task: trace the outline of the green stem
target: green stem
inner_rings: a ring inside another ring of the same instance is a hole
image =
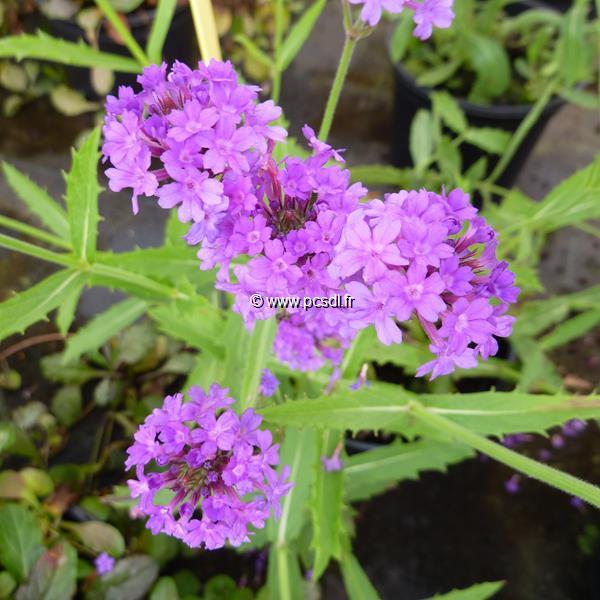
[[[274,63],[272,77],[272,99],[275,104],[278,104],[281,90],[281,85],[282,73],[280,65],[280,57],[283,38],[284,20],[284,0],[276,0],[275,15],[274,53]]]
[[[341,93],[349,68],[352,57],[358,38],[351,36],[347,32],[344,45],[340,59],[330,93],[328,98],[319,133],[319,139],[325,143],[329,135],[335,113]]]
[[[0,234],[0,247],[2,247],[44,260],[56,264],[69,267],[77,267],[77,262],[72,256],[64,254],[59,254],[24,241],[2,234]]]
[[[108,0],[95,0],[95,2],[121,38],[123,42],[130,52],[133,57],[137,60],[140,66],[144,67],[151,64],[146,54],[134,38],[113,7]]]
[[[486,179],[485,183],[494,183],[502,174],[510,162],[526,136],[538,120],[559,85],[557,80],[552,80],[538,99],[521,123],[512,137],[505,151],[490,176]]]
[[[38,239],[54,246],[68,250],[72,249],[70,244],[53,235],[28,224],[0,215],[0,226],[2,226],[24,234],[30,237]]]
[[[576,496],[596,507],[600,507],[600,488],[575,477],[519,454],[450,420],[433,413],[418,401],[411,401],[408,406],[411,413],[420,420],[433,428],[445,433],[500,462],[524,474],[554,487],[568,494]]]

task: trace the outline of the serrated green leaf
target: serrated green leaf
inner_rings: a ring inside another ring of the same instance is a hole
[[[327,472],[323,466],[322,459],[323,455],[329,458],[342,438],[339,432],[328,430],[320,435],[313,469],[315,473],[312,489],[311,508],[313,531],[311,546],[314,551],[313,574],[313,581],[318,581],[328,565],[332,557],[340,558],[342,549],[342,542],[341,537],[343,533],[342,519],[344,479],[345,470]]]
[[[497,582],[488,582],[477,584],[466,589],[454,590],[448,593],[434,596],[427,600],[486,600],[493,597],[504,585],[504,581],[499,581]]]
[[[149,312],[149,316],[156,322],[159,329],[169,335],[183,341],[191,347],[199,350],[208,352],[219,359],[224,358],[224,349],[221,341],[223,325],[221,311],[212,305],[205,299],[199,297],[194,303],[176,304],[166,304],[152,308]]]
[[[289,33],[283,43],[281,49],[278,59],[278,65],[281,71],[285,71],[297,55],[308,38],[314,27],[326,4],[326,0],[316,0],[304,13],[296,23],[291,28]]]
[[[0,507],[0,561],[9,572],[19,581],[24,581],[43,550],[42,541],[42,531],[39,524],[28,510],[22,506],[10,503]]]
[[[519,392],[492,392],[461,394],[426,394],[418,396],[419,401],[433,414],[440,415],[451,421],[484,435],[500,435],[519,432],[539,433],[574,418],[591,419],[600,417],[600,395],[583,396],[530,394]],[[424,430],[410,415],[410,400],[417,399],[415,395],[396,385],[373,382],[369,388],[364,387],[355,391],[341,391],[320,398],[290,401],[276,406],[265,407],[259,411],[267,421],[281,425],[299,427],[330,428],[353,431],[370,430],[382,430],[401,433],[411,437],[422,434]]]
[[[82,354],[96,349],[100,347],[120,331],[134,322],[147,311],[148,305],[145,301],[134,298],[129,298],[114,305],[106,311],[96,316],[68,340],[62,359],[64,365],[75,362]]]
[[[431,157],[433,150],[433,124],[431,115],[426,109],[419,109],[416,114],[411,124],[410,133],[410,153],[416,169],[421,170]]]
[[[61,540],[51,548],[47,550],[40,556],[33,569],[26,585],[19,588],[16,595],[16,600],[67,600],[73,597],[76,591],[77,563],[77,554],[75,550],[68,542]]]
[[[487,152],[500,155],[504,152],[510,140],[510,134],[504,130],[485,127],[481,128],[469,128],[466,132],[465,137],[466,141]]]
[[[56,317],[56,323],[60,333],[64,336],[66,336],[74,319],[79,299],[85,286],[85,281],[83,281],[69,291],[59,306]]]
[[[389,445],[356,454],[348,458],[344,466],[344,491],[346,501],[351,502],[367,499],[388,489],[405,479],[418,479],[422,471],[446,471],[447,466],[455,464],[473,456],[474,452],[469,447],[456,444],[424,439],[409,443],[395,442]]]
[[[73,152],[71,170],[66,176],[66,201],[72,242],[75,253],[81,260],[87,263],[91,262],[95,259],[98,219],[98,196],[101,189],[97,180],[97,169],[99,154],[100,127],[96,127],[85,139],[78,150]]]
[[[151,63],[156,64],[161,63],[164,44],[176,10],[177,0],[158,0],[158,1],[146,47],[146,52]]]
[[[68,270],[62,270],[50,276],[41,282],[18,294],[0,304],[0,340],[14,333],[21,332],[34,323],[46,318],[47,314],[61,304],[73,289],[79,287],[85,279],[85,275],[80,272]]]
[[[379,596],[354,554],[348,553],[341,558],[340,565],[345,588],[350,600],[379,600]]]
[[[15,58],[19,60],[30,58],[70,65],[85,67],[100,67],[116,71],[131,73],[139,73],[140,67],[136,61],[130,58],[115,54],[98,51],[83,43],[75,43],[52,37],[38,30],[35,35],[23,34],[15,36],[8,36],[0,39],[0,58]]]
[[[70,234],[67,214],[59,203],[52,198],[45,189],[39,186],[23,173],[18,170],[7,162],[2,162],[2,169],[8,184],[18,197],[26,204],[30,211],[36,215],[46,227],[57,235],[63,240],[70,241]]]
[[[468,128],[468,123],[464,113],[456,100],[451,95],[446,92],[433,92],[431,95],[434,114],[439,115],[447,126],[457,133],[462,133]]]

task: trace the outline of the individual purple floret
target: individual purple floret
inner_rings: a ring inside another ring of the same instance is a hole
[[[563,425],[562,430],[562,434],[569,437],[574,437],[580,434],[587,426],[586,422],[580,419],[572,419]]]
[[[227,541],[235,547],[251,539],[249,527],[262,528],[272,511],[277,519],[280,513],[280,500],[294,484],[287,482],[290,470],[285,465],[278,474],[273,467],[279,463],[279,445],[272,443],[271,431],[257,429],[263,419],[249,408],[240,417],[229,407],[234,401],[221,386],[213,384],[208,393],[197,387],[189,389],[190,402],[184,403],[182,393],[166,397],[162,408],[153,410],[134,435],[134,443],[127,451],[126,469],[135,468],[137,477],[128,481],[132,497],[139,498],[139,508],[149,518],[146,526],[155,534],[162,532],[180,539],[190,547],[221,548]]]
[[[268,369],[264,369],[261,379],[259,390],[260,394],[266,397],[270,397],[274,395],[277,390],[279,386],[279,381],[275,375]]]
[[[505,337],[510,334],[514,318],[506,315],[508,305],[516,300],[519,290],[514,284],[515,278],[506,264],[496,258],[496,234],[470,203],[469,196],[457,189],[447,194],[436,194],[426,190],[401,192],[387,195],[384,201],[374,200],[360,206],[348,216],[328,270],[330,277],[341,280],[341,288],[355,298],[353,308],[345,311],[347,323],[354,331],[373,325],[381,342],[387,344],[402,342],[402,332],[397,323],[411,319],[418,321],[431,342],[430,348],[436,358],[417,369],[417,377],[431,373],[431,378],[450,373],[457,367],[468,368],[476,367],[478,356],[484,360],[496,354],[498,348],[497,337]]]
[[[512,494],[517,494],[520,490],[520,483],[521,477],[517,474],[513,474],[509,479],[505,481],[504,486],[507,493]]]
[[[115,563],[115,559],[106,553],[104,552],[97,556],[94,562],[97,573],[102,576],[112,571]]]
[[[453,6],[454,0],[349,0],[350,4],[361,5],[360,19],[373,28],[380,20],[384,11],[394,14],[401,13],[405,8],[413,11],[413,20],[416,26],[413,34],[422,40],[426,40],[431,36],[433,28],[449,28],[454,18]]]
[[[340,458],[341,449],[343,448],[341,443],[336,446],[336,447],[331,457],[323,456],[321,458],[324,470],[329,472],[333,472],[340,471],[343,467],[343,462]]]

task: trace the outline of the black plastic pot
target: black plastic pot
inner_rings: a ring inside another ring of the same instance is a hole
[[[163,51],[163,58],[166,62],[171,63],[178,60],[192,66],[198,59],[198,53],[191,13],[188,6],[179,6],[175,13],[165,43]],[[84,31],[79,27],[75,21],[53,20],[45,19],[42,25],[51,36],[73,42],[85,41]],[[143,49],[147,43],[155,10],[151,10],[145,13],[134,13],[128,16],[128,21],[131,33]],[[91,85],[89,68],[69,67],[65,68],[71,86],[82,92],[90,99],[96,99],[97,95]],[[118,44],[108,36],[103,26],[98,35],[99,49],[106,52],[129,56],[129,52],[125,46]],[[136,81],[136,75],[127,73],[115,73],[114,91],[121,85],[134,85]]]
[[[392,161],[396,166],[403,167],[412,165],[408,144],[411,123],[418,109],[429,109],[431,105],[430,94],[432,90],[418,86],[410,74],[400,65],[395,65],[395,86],[394,119],[392,149]],[[477,105],[459,98],[457,100],[472,126],[499,128],[513,133],[531,109],[531,105]],[[548,104],[540,117],[523,142],[498,181],[499,185],[510,187],[514,182],[536,142],[551,118],[564,102],[559,98],[553,98]],[[483,156],[489,156],[489,171],[491,172],[498,159],[469,144],[461,145],[463,160],[463,171]]]

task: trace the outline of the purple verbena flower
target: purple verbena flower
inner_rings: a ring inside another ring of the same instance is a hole
[[[264,369],[262,375],[259,390],[261,395],[266,397],[270,397],[274,395],[277,390],[279,386],[279,381],[275,375],[268,369]]]
[[[263,419],[249,408],[240,416],[227,407],[233,403],[226,390],[214,384],[207,393],[196,387],[189,389],[190,402],[184,403],[182,394],[166,397],[162,408],[156,409],[149,415],[134,436],[134,442],[128,450],[127,469],[135,467],[135,478],[128,481],[132,497],[139,498],[138,509],[148,517],[147,526],[154,534],[162,532],[175,537],[192,547],[220,548],[227,542],[235,546],[247,541],[252,533],[248,527],[262,528],[272,512],[279,515],[279,501],[293,485],[287,481],[290,468],[284,467],[278,476],[274,468],[279,462],[278,444],[273,444],[271,432],[258,429]],[[157,503],[157,493],[167,491],[171,498],[165,503]]]
[[[94,562],[97,573],[101,576],[109,573],[114,569],[115,559],[106,553],[104,552],[97,556]]]

